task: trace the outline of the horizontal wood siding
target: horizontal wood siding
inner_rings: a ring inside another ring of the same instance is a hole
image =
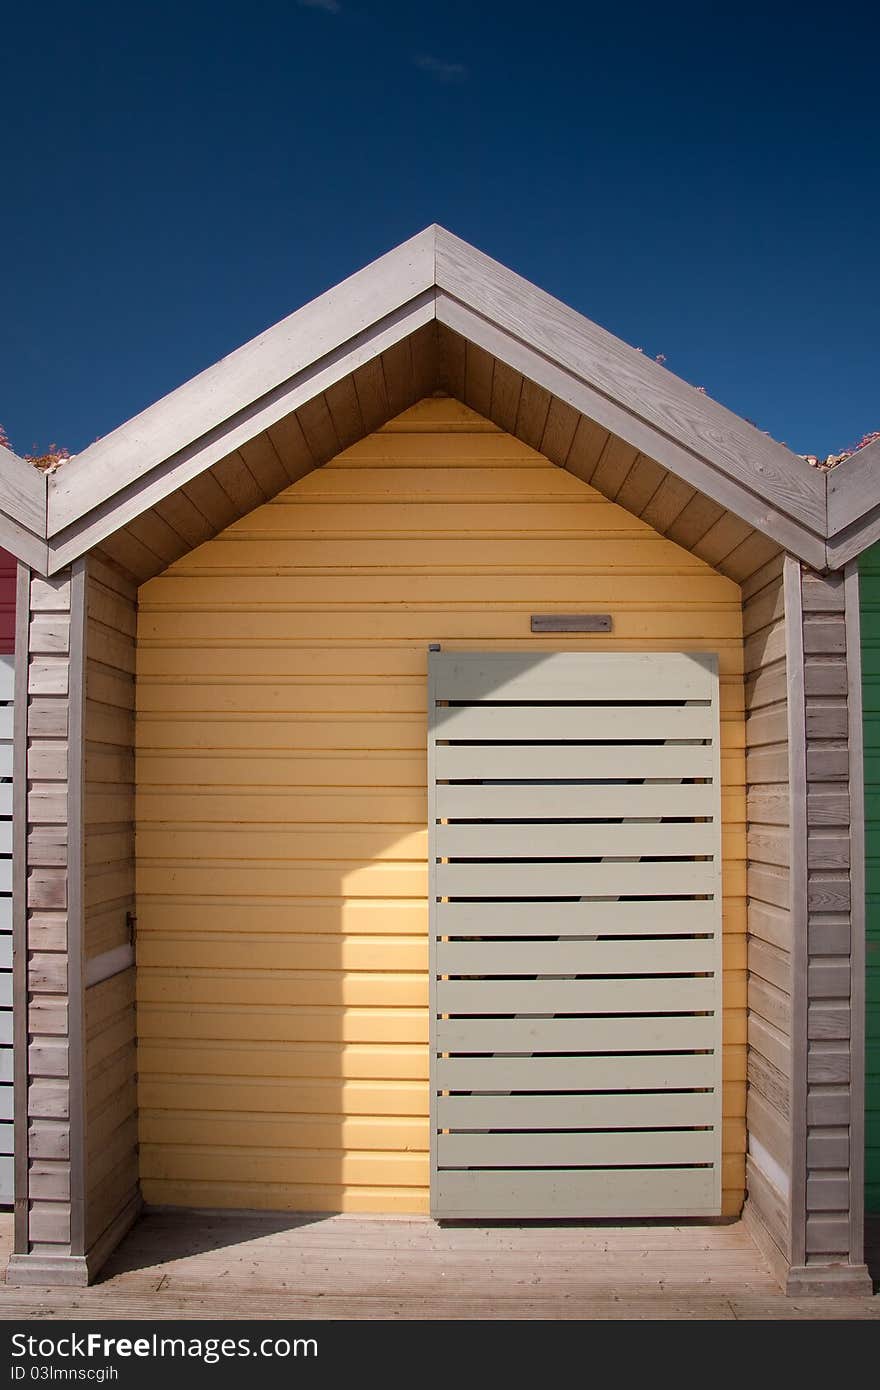
[[[144,509],[143,500],[134,493],[123,505],[116,530],[108,536],[100,525],[102,553],[143,582],[287,487],[430,392],[437,381],[437,325],[432,319],[372,359],[362,361],[353,370],[288,414],[283,414],[256,436],[251,427],[238,430],[239,445],[201,472],[192,460],[184,464],[180,487],[169,492],[160,486],[156,504]]]
[[[808,949],[805,1030],[806,1077],[805,1116],[796,1116],[795,1137],[804,1147],[805,1188],[803,1257],[806,1265],[852,1266],[866,1290],[871,1288],[863,1262],[863,1007],[863,934],[865,930],[862,819],[862,729],[859,649],[858,574],[853,566],[847,574],[817,575],[802,569],[801,582],[805,656],[806,786],[808,793],[808,834],[806,838],[806,913]],[[804,1277],[796,1268],[792,1273],[796,1288]]]
[[[137,743],[139,1096],[142,1183],[146,1201],[203,1206],[424,1212],[428,1204],[428,1049],[426,757],[426,660],[428,643],[475,650],[714,651],[720,662],[724,839],[724,1211],[739,1211],[744,1185],[746,1046],[745,783],[740,589],[533,450],[450,399],[430,399],[368,436],[142,586],[139,594]],[[534,612],[610,612],[612,633],[531,635]]]
[[[860,558],[862,682],[864,716],[865,817],[866,853],[866,1014],[865,1127],[866,1139],[865,1206],[872,1213],[880,1212],[880,545],[875,545]]]
[[[818,576],[804,570],[802,578],[808,807],[811,803],[815,813],[809,818],[807,856],[808,966],[806,1141],[806,1263],[836,1263],[850,1260],[850,1094],[851,1070],[850,963],[851,933],[849,751],[847,716],[847,640],[844,575]]]
[[[745,688],[748,800],[748,958],[749,980],[748,1017],[748,1066],[749,1202],[782,1256],[787,1259],[790,1245],[788,1207],[791,1184],[790,1080],[791,1076],[791,947],[789,764],[785,611],[782,557],[776,559],[754,578],[744,598]]]
[[[13,1098],[12,925],[13,830],[12,818],[13,720],[15,628],[17,563],[13,556],[0,548],[0,1205],[10,1205],[13,1200],[13,1146],[14,1112]]]
[[[715,658],[701,653],[471,653],[431,652],[428,676],[428,767],[432,1212],[438,1218],[634,1217],[718,1215],[721,1207],[722,993],[721,805],[718,682]],[[590,779],[560,783],[550,753],[566,756],[569,774]],[[488,756],[499,765],[505,784],[478,780]],[[651,781],[650,754],[668,755],[663,781]],[[660,815],[644,820],[639,792],[650,794]],[[692,820],[683,815],[682,792],[692,799]],[[694,782],[693,754],[701,755],[700,780]],[[600,805],[616,793],[626,804]]]
[[[0,1206],[11,1206],[14,1196],[14,1067],[13,1050],[14,1030],[13,1007],[14,988],[13,975],[13,754],[14,656],[0,651]]]
[[[135,994],[132,943],[135,908],[134,766],[134,687],[137,590],[110,564],[94,556],[90,557],[87,591],[84,814],[85,830],[84,913],[86,1144],[86,1241],[90,1248],[138,1193],[136,1090]]]
[[[669,450],[670,439],[651,438],[604,396],[570,390],[572,381],[523,343],[521,335],[511,339],[463,306],[440,295],[437,302],[442,380],[451,393],[579,477],[666,536],[741,584],[780,552],[780,532],[769,508],[757,528],[751,502],[726,481],[701,474],[708,491],[702,491],[690,457]],[[814,492],[817,482],[806,466],[794,486]],[[753,476],[756,461],[753,442],[749,448],[748,473]],[[761,472],[765,502],[769,495],[770,473]],[[675,381],[661,370],[656,385]],[[793,531],[788,534],[797,549]]]
[[[14,653],[15,643],[15,625],[17,560],[5,550],[0,549],[0,655]]]

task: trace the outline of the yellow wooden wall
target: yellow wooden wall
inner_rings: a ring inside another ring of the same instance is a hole
[[[142,1186],[149,1203],[280,1209],[422,1212],[428,1209],[428,1069],[426,855],[426,649],[429,642],[474,649],[717,650],[720,655],[723,743],[725,989],[724,1206],[735,1213],[743,1200],[745,1081],[745,821],[741,608],[738,587],[515,439],[451,399],[429,398],[145,583],[140,592],[137,737],[139,1094]],[[531,637],[531,612],[611,611],[614,633],[598,637]]]

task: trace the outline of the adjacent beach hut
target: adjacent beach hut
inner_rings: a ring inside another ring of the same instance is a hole
[[[858,906],[849,889],[863,871],[861,808],[848,776],[861,757],[860,660],[846,621],[858,599],[856,561],[829,562],[827,478],[695,389],[444,230],[434,226],[311,303],[44,478],[6,461],[17,488],[3,540],[19,558],[15,825],[16,1053],[16,1281],[87,1282],[148,1202],[176,1206],[432,1213],[439,1218],[735,1217],[741,1211],[790,1292],[867,1292],[862,1244],[863,1038]]]
[[[865,757],[866,909],[866,1142],[865,1203],[868,1211],[880,1213],[880,883],[877,878],[880,867],[880,547],[873,545],[860,558],[862,651]]]
[[[864,786],[866,855],[865,1094],[865,1205],[869,1212],[880,1213],[880,883],[877,876],[880,871],[880,546],[878,542],[877,510],[880,505],[880,441],[875,441],[843,461],[829,476],[829,528],[832,546],[843,555],[858,554],[864,725]]]
[[[14,653],[16,561],[8,552],[0,550],[0,1206],[11,1205],[13,1198],[13,1131],[14,1127],[12,1038],[13,1034],[12,941],[12,788]]]

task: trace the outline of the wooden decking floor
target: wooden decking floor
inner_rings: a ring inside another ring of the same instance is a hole
[[[785,1299],[743,1226],[645,1226],[439,1227],[426,1219],[301,1216],[159,1211],[142,1216],[92,1288],[73,1291],[4,1286],[0,1291],[0,1318],[301,1319],[781,1319],[880,1318],[880,1299]],[[12,1222],[2,1219],[0,1259],[5,1264]]]

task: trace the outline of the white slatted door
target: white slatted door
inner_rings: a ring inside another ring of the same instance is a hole
[[[721,823],[717,660],[706,654],[495,654],[443,652],[429,654],[429,728],[431,1147],[432,1214],[439,1218],[559,1218],[697,1216],[721,1212]]]
[[[0,1205],[13,1203],[13,1084],[12,945],[12,771],[13,749],[13,691],[14,657],[0,654]]]

